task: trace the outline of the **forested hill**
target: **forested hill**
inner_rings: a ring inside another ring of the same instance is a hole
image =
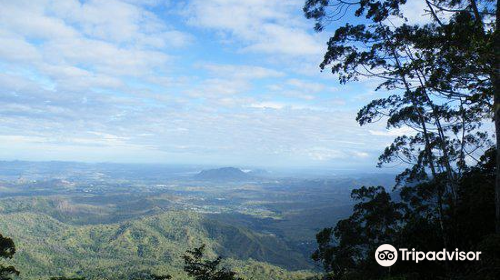
[[[203,244],[207,245],[209,255],[221,254],[227,258],[228,265],[243,275],[247,275],[246,279],[259,279],[259,275],[268,279],[299,279],[312,274],[308,272],[289,272],[275,265],[298,267],[307,266],[306,260],[299,254],[290,250],[285,244],[269,234],[261,234],[205,218],[199,214],[182,211],[173,211],[120,223],[78,226],[66,224],[44,214],[27,212],[3,214],[0,223],[0,233],[14,237],[18,251],[13,261],[14,266],[21,271],[24,279],[38,279],[58,275],[78,275],[90,278],[125,278],[141,271],[152,271],[158,273],[169,273],[183,280],[182,263],[182,256],[187,249]]]

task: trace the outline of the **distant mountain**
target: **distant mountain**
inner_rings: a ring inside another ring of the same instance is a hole
[[[200,180],[226,180],[235,181],[244,180],[248,180],[253,178],[253,176],[245,172],[238,168],[230,167],[224,167],[224,168],[204,170],[197,174],[194,178]]]
[[[266,170],[262,169],[253,169],[249,171],[248,170],[247,174],[252,176],[259,177],[267,177],[271,176],[271,173]]]

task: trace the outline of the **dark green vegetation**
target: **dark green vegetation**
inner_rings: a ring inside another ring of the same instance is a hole
[[[299,265],[303,259],[299,254],[292,251],[273,236],[254,233],[248,230],[209,220],[205,220],[200,214],[187,212],[171,212],[116,224],[81,226],[73,226],[62,223],[46,215],[31,213],[19,213],[3,215],[0,230],[15,237],[19,250],[13,262],[26,277],[52,276],[61,274],[115,278],[123,277],[135,271],[150,270],[159,270],[159,272],[177,272],[182,266],[180,257],[189,248],[207,243],[207,248],[212,255],[214,251],[221,252],[228,257],[233,258],[235,265],[242,265],[236,259],[249,260],[247,259],[274,261],[278,263]]]
[[[205,248],[205,244],[200,247],[192,250],[188,250],[184,256],[183,255],[185,265],[184,266],[184,270],[188,275],[192,277],[196,280],[243,280],[242,278],[236,277],[236,273],[224,267],[219,269],[222,259],[223,258],[218,257],[213,260],[207,260],[203,259]]]
[[[0,234],[0,261],[7,259],[11,259],[15,253],[16,251],[15,245],[12,239],[5,237]],[[19,275],[19,271],[17,270],[12,266],[4,266],[2,262],[0,262],[0,280],[10,280],[15,275]]]
[[[364,187],[354,191],[351,196],[360,203],[355,205],[354,212],[348,219],[341,220],[335,228],[326,228],[317,235],[319,247],[312,257],[322,263],[333,279],[388,279],[392,276],[398,279],[497,279],[500,275],[500,237],[494,234],[494,151],[490,151],[479,165],[465,172],[461,178],[458,186],[459,202],[452,208],[446,204],[446,210],[441,221],[435,216],[435,204],[431,204],[432,190],[437,187],[431,183],[425,183],[410,187],[402,188],[400,202],[396,201],[381,187]],[[458,248],[465,251],[482,251],[481,262],[464,261],[436,262],[425,261],[418,264],[399,261],[389,270],[378,265],[373,254],[380,244],[391,244],[398,248],[415,248],[421,251],[439,251],[445,248],[451,249]],[[447,241],[445,247],[443,238],[446,234]],[[445,231],[440,228],[442,221]],[[338,242],[332,243],[333,236]]]
[[[325,279],[500,279],[500,149],[496,149],[489,133],[492,118],[496,129],[496,144],[500,143],[500,45],[498,0],[423,0],[429,17],[429,24],[415,24],[408,22],[403,11],[406,0],[358,1],[324,0],[307,0],[304,9],[306,17],[316,19],[316,30],[323,31],[333,21],[341,20],[345,14],[353,12],[358,24],[351,22],[337,28],[328,42],[328,50],[321,65],[322,69],[330,68],[334,74],[338,74],[341,83],[357,80],[361,77],[369,77],[380,83],[377,88],[385,97],[373,101],[359,111],[357,120],[362,125],[384,120],[389,128],[411,127],[415,130],[413,134],[398,136],[379,158],[379,165],[401,163],[408,167],[397,177],[394,195],[382,187],[363,187],[352,192],[352,198],[357,201],[352,216],[338,222],[335,228],[326,228],[317,234],[318,248],[313,256],[326,270]],[[393,244],[397,248],[415,248],[420,251],[438,251],[444,248],[449,250],[482,251],[481,261],[425,261],[417,263],[399,261],[389,269],[376,264],[374,253],[377,247],[384,243]]]
[[[217,257],[213,260],[207,259],[205,257],[205,245],[191,250],[187,250],[183,257],[184,261],[184,270],[188,276],[193,278],[196,280],[243,280],[242,278],[236,277],[236,273],[225,267],[221,267],[222,257]],[[0,235],[0,250],[2,258],[12,258],[16,252],[14,243],[11,238],[6,238]],[[131,279],[138,280],[164,280],[173,279],[170,274],[159,275],[151,273],[144,272],[140,273],[137,273],[127,276]],[[18,276],[19,272],[13,266],[8,267],[0,266],[0,279],[5,280],[12,280],[14,275]],[[85,277],[73,277],[60,276],[56,277],[50,277],[49,280],[85,280]]]
[[[249,181],[225,182],[195,179],[183,169],[180,176],[164,171],[163,175],[143,173],[128,166],[131,174],[124,174],[107,167],[57,163],[57,169],[43,164],[23,163],[16,163],[14,169],[7,162],[0,165],[0,174],[5,174],[0,186],[0,232],[14,239],[19,250],[12,262],[25,280],[61,276],[70,277],[131,279],[139,275],[163,275],[170,274],[177,279],[188,279],[183,269],[182,257],[186,250],[205,244],[208,257],[225,256],[223,264],[245,279],[300,279],[314,275],[317,268],[309,257],[314,250],[314,235],[320,229],[350,215],[352,204],[348,195],[355,186],[378,180],[382,183],[391,183],[391,176],[380,175],[363,177],[308,180],[288,178],[254,178]]]

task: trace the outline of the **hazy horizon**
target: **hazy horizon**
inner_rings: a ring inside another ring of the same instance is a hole
[[[196,174],[201,171],[206,170],[212,170],[229,167],[239,169],[244,172],[255,171],[267,171],[269,176],[276,177],[296,177],[313,178],[317,179],[341,176],[346,176],[351,177],[373,175],[387,175],[394,176],[402,170],[394,168],[375,168],[371,169],[347,168],[338,168],[317,166],[301,167],[296,167],[244,165],[234,165],[202,164],[188,163],[184,164],[166,163],[138,163],[116,162],[94,162],[72,161],[40,161],[18,160],[0,160],[0,169],[5,168],[11,168],[13,164],[37,165],[50,169],[55,167],[52,165],[69,167],[73,166],[80,167],[93,167],[97,168],[110,167],[117,167],[134,170],[135,169],[148,168],[152,171],[159,170],[166,170],[173,169],[180,173],[188,171],[191,174]],[[14,165],[14,169],[23,167]]]

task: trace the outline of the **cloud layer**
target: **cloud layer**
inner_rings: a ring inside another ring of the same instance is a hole
[[[0,128],[0,159],[109,161],[297,166],[323,165],[337,167],[374,165],[373,159],[390,138],[379,125],[368,131],[360,128],[354,121],[356,110],[361,106],[366,89],[361,85],[339,88],[334,78],[319,72],[316,66],[321,59],[325,38],[311,31],[311,23],[304,20],[301,14],[302,1],[254,0],[226,0],[173,2],[150,0],[141,1],[97,0],[0,0]]]

